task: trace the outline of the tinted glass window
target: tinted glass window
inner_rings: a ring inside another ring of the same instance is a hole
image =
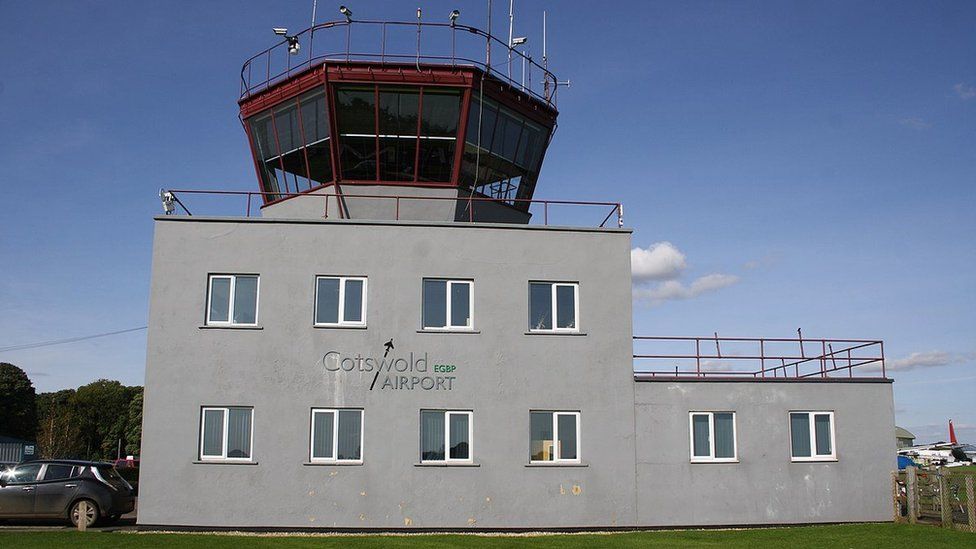
[[[816,453],[819,455],[829,455],[832,453],[831,442],[831,435],[830,416],[826,414],[815,414],[814,418],[816,445]]]
[[[524,115],[507,109],[487,100],[483,102],[474,97],[471,101],[468,117],[468,126],[462,156],[461,181],[484,195],[501,200],[531,198],[549,131],[547,128],[529,121]],[[524,210],[528,209],[528,203],[512,202],[517,207]]]
[[[533,461],[549,461],[554,460],[553,414],[550,412],[530,412],[530,459]]]
[[[249,119],[253,146],[261,171],[265,192],[276,193],[280,191],[302,192],[332,180],[331,160],[328,143],[329,134],[327,109],[324,90],[317,88],[299,97],[290,100],[270,111],[263,112]],[[278,199],[278,195],[272,195],[267,199]]]
[[[793,457],[811,457],[811,452],[810,437],[809,418],[807,413],[791,413],[790,418],[792,453]]]
[[[449,454],[451,459],[470,459],[469,425],[470,418],[468,414],[448,414],[450,423],[450,452]]]
[[[336,90],[337,113],[337,124],[340,137],[339,146],[343,178],[353,180],[375,180],[377,176],[376,167],[376,96],[374,88],[340,88]]]
[[[558,315],[557,322],[557,327],[562,328],[576,328],[576,315],[575,286],[557,285],[556,290],[557,311]]]
[[[340,282],[338,278],[317,278],[316,311],[316,323],[324,324],[339,323],[339,284]]]
[[[451,325],[455,327],[461,327],[469,325],[470,319],[470,296],[471,284],[460,282],[454,282],[450,284],[451,290]]]
[[[231,279],[228,277],[214,277],[211,279],[209,320],[217,322],[225,322],[229,320],[230,295]]]
[[[313,413],[312,438],[312,458],[334,458],[333,449],[334,412],[321,412],[317,411]]]
[[[443,280],[424,280],[423,299],[423,325],[425,328],[430,327],[445,327],[447,319],[446,304],[446,292],[447,282]]]
[[[73,470],[76,468],[71,465],[59,464],[48,464],[43,480],[49,481],[52,480],[57,480],[71,478],[73,475]]]
[[[340,460],[358,460],[362,459],[361,439],[362,427],[362,410],[339,410],[338,452],[336,458]]]
[[[445,416],[444,412],[440,411],[421,411],[421,459],[425,461],[428,460],[444,460],[445,456],[444,424]]]
[[[237,276],[234,291],[234,323],[243,324],[254,324],[256,321],[257,305],[257,294],[258,278],[254,276]]]
[[[27,464],[17,466],[8,476],[9,482],[14,483],[30,483],[35,482],[41,467],[41,464]]]
[[[416,162],[417,142],[417,126],[419,110],[419,93],[415,91],[399,90],[386,90],[380,87],[379,98],[379,113],[380,179],[387,181],[413,181]]]
[[[114,467],[110,465],[98,465],[97,468],[102,477],[103,478],[108,481],[123,481],[122,477]]]
[[[221,456],[223,451],[223,444],[224,410],[204,410],[203,431],[202,454],[208,456]]]
[[[714,425],[715,431],[714,435],[715,441],[715,458],[735,458],[734,441],[733,413],[714,413]]]
[[[558,451],[560,459],[577,459],[577,433],[576,416],[569,414],[557,414],[559,445]]]
[[[344,305],[344,316],[343,320],[347,322],[362,322],[363,296],[364,284],[362,280],[345,280]]]
[[[710,437],[709,416],[705,414],[697,414],[692,416],[693,434],[693,454],[697,457],[708,457],[710,454]]]
[[[230,408],[228,418],[227,453],[227,458],[250,458],[251,425],[251,418],[252,410],[248,408]]]
[[[552,284],[546,283],[530,283],[530,308],[530,329],[537,330],[545,330],[552,329]]]

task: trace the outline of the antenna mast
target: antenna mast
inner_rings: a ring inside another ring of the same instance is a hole
[[[514,19],[514,0],[510,0],[509,21],[508,51],[508,75],[510,81],[511,79],[512,50],[513,33]]]

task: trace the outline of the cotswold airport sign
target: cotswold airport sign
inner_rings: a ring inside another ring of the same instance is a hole
[[[353,356],[347,356],[337,351],[330,351],[322,357],[322,363],[326,371],[335,374],[342,372],[376,372],[369,389],[390,390],[453,390],[455,375],[444,375],[454,373],[457,367],[452,364],[430,364],[427,353],[416,355],[412,352],[405,357],[387,356],[378,359],[360,354]]]

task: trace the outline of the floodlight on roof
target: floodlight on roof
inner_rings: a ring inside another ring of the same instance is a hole
[[[524,37],[516,37],[512,39],[510,46],[511,47],[513,48],[526,43],[527,41],[527,37],[522,36]]]
[[[282,36],[286,36],[288,31],[287,28],[278,27],[274,27],[276,28],[273,28],[273,32],[277,35]]]

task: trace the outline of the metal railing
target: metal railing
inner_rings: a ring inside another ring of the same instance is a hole
[[[538,199],[497,199],[489,197],[469,196],[421,196],[386,194],[351,194],[343,192],[321,193],[274,193],[255,191],[200,190],[194,189],[171,189],[163,192],[168,192],[187,215],[193,215],[179,195],[207,195],[219,197],[230,196],[239,196],[246,199],[244,206],[244,217],[250,217],[256,197],[264,198],[270,196],[273,200],[278,201],[288,198],[318,199],[323,201],[322,218],[330,219],[330,202],[332,210],[331,214],[333,218],[346,218],[348,206],[344,203],[349,199],[380,200],[392,203],[394,220],[401,220],[401,204],[420,201],[452,201],[466,206],[468,222],[477,222],[473,207],[474,203],[493,203],[510,207],[516,203],[531,206],[541,206],[542,224],[546,226],[550,224],[550,208],[560,206],[597,208],[601,212],[606,208],[610,208],[597,227],[606,229],[607,223],[616,216],[617,227],[623,227],[623,204],[618,202],[583,201]],[[439,186],[439,188],[454,189],[451,187]]]
[[[550,105],[555,105],[557,88],[562,85],[547,68],[545,59],[541,65],[529,55],[482,30],[468,25],[417,21],[338,20],[317,24],[290,37],[302,46],[294,56],[290,51],[290,41],[286,39],[246,60],[241,69],[241,98],[245,99],[324,61],[364,61],[414,64],[418,70],[422,70],[421,63],[429,63],[474,66]],[[373,30],[378,36],[372,37],[378,41],[379,51],[354,51],[352,42],[354,37],[353,27]],[[410,32],[411,43],[416,43],[416,50],[410,53],[399,47],[395,49],[390,35],[397,30]],[[450,50],[442,53],[423,53],[425,41]],[[493,64],[491,58],[492,49],[505,53],[505,62]],[[533,76],[541,88],[541,93],[533,88]],[[514,69],[517,77],[511,76]]]
[[[709,337],[634,336],[634,354],[635,376],[639,379],[733,378],[738,379],[820,379],[844,377],[849,378],[886,378],[883,340],[873,340],[804,338],[798,329],[798,338],[768,338],[720,337],[716,334]],[[648,362],[655,364],[670,363],[675,366],[668,369],[644,369],[637,367]]]

